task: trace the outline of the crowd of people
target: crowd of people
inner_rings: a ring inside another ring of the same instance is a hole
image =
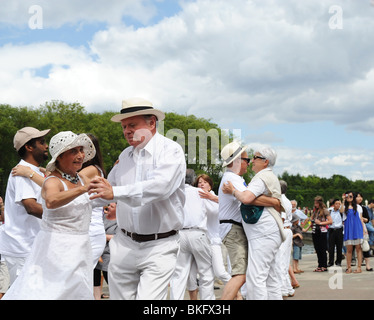
[[[110,298],[116,300],[163,300],[168,299],[183,300],[187,289],[190,299],[215,300],[214,283],[217,278],[224,284],[221,300],[244,299],[252,300],[267,299],[278,300],[294,295],[298,284],[294,274],[303,272],[299,267],[304,229],[299,221],[308,217],[297,209],[297,201],[286,198],[287,184],[276,177],[272,170],[276,162],[277,154],[272,148],[264,147],[255,150],[252,159],[248,158],[247,148],[234,141],[224,146],[221,152],[224,170],[217,196],[213,191],[213,181],[207,174],[196,176],[195,172],[187,167],[183,150],[179,144],[157,133],[157,123],[165,118],[164,112],[154,108],[152,103],[139,97],[123,101],[120,113],[112,117],[112,121],[120,123],[125,137],[130,146],[122,152],[108,175],[105,171],[98,139],[90,134],[77,134],[70,131],[62,131],[53,136],[48,146],[46,138],[50,131],[27,127],[18,130],[14,137],[14,146],[21,159],[9,176],[4,202],[0,197],[0,206],[4,223],[0,229],[0,293],[3,299],[13,300],[22,299],[102,299],[102,276],[108,284]],[[317,273],[324,271],[334,263],[334,247],[338,253],[335,262],[339,266],[343,247],[347,249],[347,273],[352,272],[351,263],[354,250],[357,254],[358,266],[354,272],[361,272],[362,253],[361,246],[365,235],[374,231],[372,227],[374,200],[363,213],[358,194],[347,192],[343,198],[343,203],[335,199],[329,212],[321,197],[316,197],[311,223],[314,244],[318,259]],[[251,163],[255,175],[248,185],[243,177]],[[48,149],[51,158],[44,170],[41,166],[48,157]],[[327,262],[326,248],[331,250]],[[344,220],[344,247],[342,226]]]

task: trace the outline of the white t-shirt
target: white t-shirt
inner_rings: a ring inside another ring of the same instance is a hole
[[[253,224],[248,224],[243,222],[243,226],[248,240],[254,239],[270,234],[275,233],[279,233],[279,229],[277,224],[275,220],[265,206],[263,212],[257,223]],[[263,194],[268,195],[270,194],[264,182],[259,178],[253,178],[247,188],[250,191],[257,197]]]
[[[10,175],[8,181],[5,198],[4,217],[5,222],[4,223],[2,232],[0,234],[0,254],[2,254],[14,257],[25,257],[30,253],[35,236],[39,232],[41,220],[27,213],[25,208],[22,203],[22,200],[27,199],[36,199],[37,202],[41,204],[41,187],[32,181],[28,177],[14,176]],[[43,175],[39,168],[23,160],[21,160],[18,164],[31,167],[37,174]]]
[[[232,195],[223,193],[222,189],[223,183],[229,181],[232,183],[236,190],[242,191],[246,190],[246,184],[244,179],[240,176],[228,170],[224,174],[221,180],[218,193],[219,201],[219,220],[233,220],[239,223],[243,222],[240,210],[241,202]],[[223,239],[231,229],[232,224],[224,223],[220,225],[220,231],[219,231],[221,239]]]

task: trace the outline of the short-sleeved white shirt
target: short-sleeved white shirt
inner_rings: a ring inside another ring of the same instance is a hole
[[[255,239],[263,236],[268,234],[277,233],[279,234],[279,229],[277,224],[275,220],[269,211],[265,207],[261,216],[257,223],[253,224],[248,224],[243,222],[243,226],[248,240]],[[251,191],[256,197],[257,197],[263,194],[268,195],[270,194],[264,182],[259,178],[253,178],[249,184],[247,190]]]
[[[228,170],[227,170],[222,177],[218,192],[219,202],[219,220],[233,220],[239,223],[243,222],[241,214],[240,209],[241,202],[232,195],[223,193],[222,188],[223,184],[229,181],[232,183],[236,190],[242,191],[246,190],[246,183],[244,179],[240,176]],[[225,239],[224,238],[230,230],[232,225],[228,223],[224,223],[219,225],[219,231],[221,239]]]
[[[29,199],[36,199],[37,202],[41,204],[41,187],[32,181],[28,177],[14,176],[10,175],[8,181],[5,198],[4,215],[4,223],[2,232],[0,234],[0,254],[2,254],[14,257],[25,257],[30,253],[35,236],[39,232],[41,220],[27,213],[25,208],[22,203],[22,200]],[[43,175],[39,168],[23,160],[21,160],[18,164],[31,167],[37,174]]]

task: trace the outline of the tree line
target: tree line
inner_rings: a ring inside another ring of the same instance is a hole
[[[68,103],[61,101],[54,100],[37,107],[16,107],[6,104],[0,104],[0,196],[4,197],[7,181],[11,170],[20,160],[13,146],[13,138],[18,129],[28,126],[34,127],[40,130],[52,129],[46,138],[48,143],[52,136],[61,131],[72,131],[76,133],[92,133],[98,138],[103,156],[105,169],[108,173],[120,154],[128,145],[125,139],[120,125],[111,121],[111,117],[118,112],[105,112],[99,113],[87,112],[80,103]],[[159,132],[174,140],[180,144],[184,150],[188,167],[194,169],[196,174],[205,173],[212,177],[214,184],[213,190],[217,193],[223,170],[222,161],[219,154],[222,147],[235,138],[232,133],[223,130],[209,119],[199,118],[193,115],[182,115],[171,112],[166,114],[165,120],[159,126]],[[299,206],[313,207],[313,198],[317,195],[322,195],[326,201],[335,197],[340,197],[343,192],[349,190],[362,192],[365,199],[374,198],[374,181],[351,181],[343,176],[335,175],[330,178],[320,178],[314,175],[306,177],[298,175],[291,175],[285,172],[278,177],[288,183],[287,197],[298,201]],[[254,173],[250,168],[244,178],[247,182],[253,177]],[[249,150],[249,155],[252,156],[253,150]]]
[[[335,198],[342,199],[342,194],[348,191],[359,192],[363,195],[364,201],[374,199],[374,180],[360,180],[352,181],[341,175],[336,174],[329,178],[320,177],[313,175],[306,176],[295,175],[291,175],[286,171],[281,175],[277,177],[287,182],[288,186],[287,196],[290,200],[294,199],[298,202],[298,206],[313,208],[314,198],[318,195],[322,196],[326,204],[328,200],[331,204],[331,200]]]

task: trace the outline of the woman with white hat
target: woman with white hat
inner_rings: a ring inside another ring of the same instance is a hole
[[[65,299],[93,299],[93,273],[91,247],[88,234],[92,207],[87,193],[88,183],[84,178],[79,176],[78,172],[81,168],[83,163],[93,158],[96,152],[93,144],[90,138],[84,134],[77,135],[70,131],[63,131],[52,137],[49,148],[52,158],[46,169],[52,173],[46,178],[42,188],[43,212],[41,230],[36,237],[30,254],[20,275],[2,299],[50,299],[54,300]]]

